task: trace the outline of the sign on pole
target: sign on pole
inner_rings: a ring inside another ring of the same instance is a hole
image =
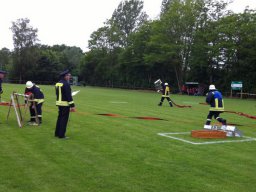
[[[231,84],[231,98],[232,96],[232,91],[241,91],[241,99],[242,97],[242,91],[243,85],[242,81],[232,81]]]
[[[242,81],[232,81],[231,84],[231,89],[234,90],[241,90],[243,86]]]

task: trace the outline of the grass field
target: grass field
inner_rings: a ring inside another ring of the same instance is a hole
[[[205,101],[205,97],[174,95],[170,96],[177,104],[186,105],[192,105],[192,108],[170,108],[165,101],[162,107],[157,106],[161,96],[154,92],[86,87],[72,87],[73,90],[82,90],[74,98],[76,104],[77,112],[71,114],[67,132],[68,140],[62,140],[54,138],[54,133],[57,114],[57,108],[55,104],[55,97],[54,86],[40,86],[44,92],[46,100],[43,106],[43,123],[40,127],[30,126],[18,128],[12,108],[8,124],[6,120],[8,108],[0,105],[0,191],[7,192],[81,192],[184,192],[254,192],[256,188],[256,141],[236,143],[227,143],[203,145],[194,145],[158,135],[158,133],[190,132],[192,130],[202,129],[208,113],[208,106],[198,104]],[[232,114],[224,113],[220,115],[225,118],[231,123],[238,124],[238,128],[243,132],[245,136],[256,138],[256,120]],[[256,100],[225,99],[225,109],[243,112],[252,115],[256,115]],[[10,94],[13,90],[23,93],[24,85],[3,84],[4,93],[1,100],[9,101]],[[179,135],[184,139],[199,142],[209,141],[210,139],[193,139],[188,135]],[[149,120],[137,119],[133,117],[156,117],[164,120]],[[117,117],[103,116],[97,114],[117,114]]]

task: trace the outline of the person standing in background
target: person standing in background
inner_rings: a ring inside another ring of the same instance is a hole
[[[61,73],[60,74],[60,80],[59,82],[55,84],[56,98],[56,106],[58,106],[58,115],[55,132],[55,137],[57,137],[61,139],[66,139],[69,137],[66,137],[66,130],[70,111],[73,112],[75,112],[75,105],[72,96],[71,88],[69,82],[71,78],[71,75],[69,71],[70,70],[66,70]]]

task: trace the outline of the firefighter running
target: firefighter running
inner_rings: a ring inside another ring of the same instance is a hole
[[[224,103],[222,95],[215,87],[215,85],[210,85],[209,88],[209,92],[208,92],[206,97],[206,101],[210,106],[209,113],[207,117],[206,125],[210,125],[211,123],[212,117],[213,117],[219,122],[223,124],[221,125],[226,125],[226,120],[220,117],[219,118],[220,113],[224,112]]]
[[[159,104],[157,105],[162,106],[162,104],[164,100],[164,99],[168,99],[167,100],[169,103],[170,107],[173,107],[169,94],[170,94],[170,88],[168,84],[169,83],[161,83],[162,89],[161,88],[162,94],[162,96]]]

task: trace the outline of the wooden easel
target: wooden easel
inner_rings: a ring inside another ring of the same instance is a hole
[[[14,91],[11,95],[11,96],[8,112],[7,117],[7,121],[8,121],[11,109],[12,105],[13,106],[15,113],[18,125],[21,129],[22,125],[22,116],[19,104],[18,97]]]
[[[33,99],[33,95],[29,96],[22,94],[18,94],[20,93],[13,92],[11,95],[11,99],[10,101],[9,108],[7,116],[7,122],[8,120],[10,115],[11,107],[15,108],[14,109],[17,121],[19,127],[22,128],[24,124],[26,114],[29,107],[29,103],[33,103],[32,104],[35,111],[36,119],[36,123],[39,124],[39,120],[38,115],[36,108],[36,104]],[[22,112],[20,108],[19,96],[23,97],[27,102],[25,104],[24,109],[24,113],[22,116]]]

